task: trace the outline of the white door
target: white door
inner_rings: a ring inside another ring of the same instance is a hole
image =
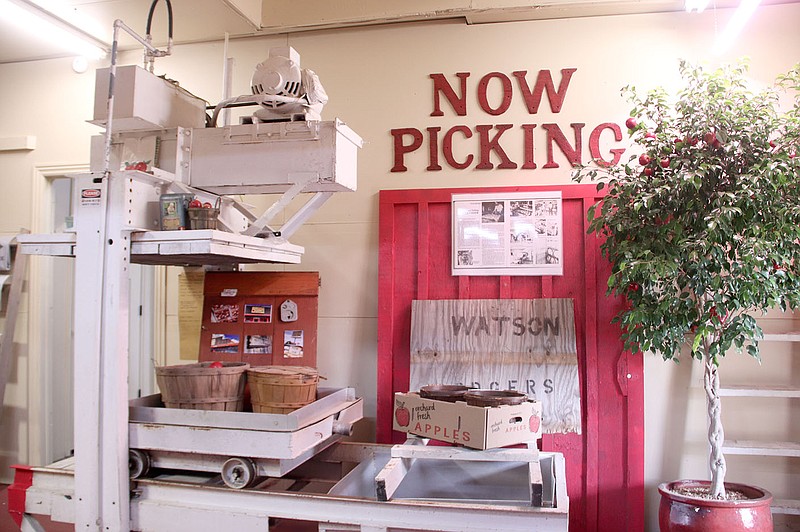
[[[148,395],[155,393],[154,316],[154,267],[132,264],[129,269],[130,275],[129,343],[129,399]]]
[[[60,257],[41,257],[43,282],[43,319],[42,357],[45,433],[42,438],[46,463],[71,455],[73,438],[73,296],[74,261],[70,258]],[[50,178],[51,210],[46,214],[51,225],[45,231],[64,232],[71,209],[71,179],[64,177]]]

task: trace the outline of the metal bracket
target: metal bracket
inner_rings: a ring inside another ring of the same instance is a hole
[[[256,220],[242,234],[246,236],[255,236],[263,233],[265,229],[272,233],[275,231],[267,225],[275,216],[287,207],[296,196],[301,193],[306,186],[318,176],[310,173],[309,174],[295,175],[294,184],[275,202]]]
[[[293,121],[291,122],[261,122],[251,124],[246,128],[228,126],[224,127],[224,144],[240,144],[289,141],[320,141],[320,121]],[[275,124],[279,126],[276,131]]]

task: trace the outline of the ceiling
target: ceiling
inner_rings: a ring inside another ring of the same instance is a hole
[[[226,31],[233,35],[242,35],[255,32],[256,28],[226,3],[221,0],[172,0],[173,14],[173,38],[175,43],[214,40],[222,39]],[[110,46],[114,22],[117,18],[144,37],[151,0],[61,0],[82,17],[96,21],[99,31],[92,33]],[[27,61],[71,56],[57,44],[51,41],[48,35],[34,35],[4,19],[0,19],[0,63]],[[166,2],[159,2],[154,13],[152,31],[154,45],[163,46],[166,42],[168,33]],[[135,41],[121,31],[119,46],[125,48],[139,46]]]
[[[372,0],[368,2],[332,2],[328,0],[172,0],[175,44],[221,40],[227,32],[231,38],[258,35],[375,24],[448,18],[460,18],[471,24],[536,19],[651,12],[677,11],[683,9],[684,0],[546,0],[531,4],[529,0],[406,0],[399,2],[388,0]],[[11,0],[17,2],[40,3],[57,1],[67,6],[67,15],[79,15],[96,21],[98,30],[93,34],[110,45],[114,20],[119,19],[140,35],[145,35],[147,15],[153,0]],[[72,55],[48,39],[49,35],[32,35],[0,17],[0,63],[31,61]],[[158,46],[165,46],[167,33],[166,2],[157,2],[152,27],[153,42]],[[120,49],[140,47],[131,37],[121,31],[119,43]],[[711,4],[720,8],[738,5],[738,0],[714,0]],[[762,0],[763,4],[800,2],[800,0]]]

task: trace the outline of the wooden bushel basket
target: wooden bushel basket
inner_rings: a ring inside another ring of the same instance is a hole
[[[316,394],[319,378],[318,371],[312,367],[294,366],[265,366],[251,368],[247,371],[253,412],[264,413],[286,414],[298,409],[316,400]]]
[[[244,391],[246,380],[246,372],[249,368],[249,364],[240,362],[223,362],[222,368],[209,368],[210,362],[192,364],[156,367],[156,379],[162,395],[162,400],[167,408],[225,411],[243,411]]]

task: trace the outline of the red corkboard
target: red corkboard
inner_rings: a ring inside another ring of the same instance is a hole
[[[199,357],[199,361],[243,361],[255,366],[274,365],[294,365],[316,367],[319,278],[318,272],[210,272],[205,275],[204,290],[204,302]],[[289,312],[281,311],[282,304],[286,306]]]

